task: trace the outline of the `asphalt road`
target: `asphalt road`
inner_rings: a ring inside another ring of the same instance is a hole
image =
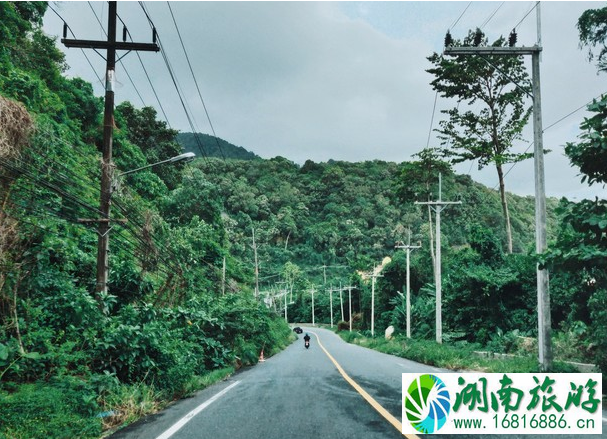
[[[200,392],[196,396],[178,402],[159,414],[151,416],[112,435],[110,439],[212,439],[262,439],[363,438],[403,438],[397,426],[401,418],[401,373],[406,372],[449,372],[345,343],[331,331],[315,328],[303,328],[313,334],[310,349],[305,349],[301,338],[279,354],[254,367],[244,369],[226,380]],[[607,415],[603,412],[603,435],[584,436],[588,438],[607,438]],[[434,437],[464,439],[467,435],[435,435]],[[533,439],[548,438],[540,435],[509,436]],[[338,365],[353,382],[348,382],[339,371]],[[368,395],[370,402],[361,395],[355,386]],[[560,439],[574,436],[558,435]],[[499,437],[486,434],[485,438]],[[479,435],[467,436],[478,439]]]

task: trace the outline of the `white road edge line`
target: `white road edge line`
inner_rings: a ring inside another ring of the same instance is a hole
[[[236,381],[209,399],[198,406],[193,410],[183,417],[172,426],[159,436],[155,439],[167,439],[172,436],[186,424],[195,416],[211,404],[221,397],[238,384],[240,383],[240,381]]]

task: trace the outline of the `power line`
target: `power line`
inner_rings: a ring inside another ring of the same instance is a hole
[[[567,114],[545,128],[541,131],[544,132],[553,127],[574,114],[590,105],[595,99],[600,98],[600,94],[599,96],[590,101]],[[519,162],[511,164],[513,165],[505,172],[504,176],[505,178]],[[534,141],[529,141],[527,147],[523,153],[524,154],[528,152],[530,148],[534,145]],[[494,186],[494,190],[497,189],[498,185]]]
[[[505,3],[505,1],[503,1],[494,11],[483,23],[482,25],[481,23],[480,29],[483,29],[491,20],[495,15],[501,8]]]
[[[217,138],[217,136],[210,117],[205,103],[203,98],[197,81],[186,49],[178,26],[176,20],[169,2],[167,0],[167,4],[174,24],[184,53],[191,73],[201,102],[203,107],[217,146],[220,153],[225,161],[226,158]]]
[[[457,24],[460,20],[471,5],[472,3],[472,1],[470,1],[467,5],[466,7],[457,19],[449,28],[449,29],[453,29]]]
[[[158,44],[160,47],[162,56],[178,95],[180,101],[191,129],[194,134],[197,145],[202,155],[203,159],[208,160],[208,156],[204,148],[203,144],[199,138],[194,122],[182,93],[173,69],[164,48],[160,37],[157,33],[156,28],[149,15],[148,11],[147,11],[143,2],[139,2],[140,5],[154,33],[157,37]]]
[[[525,15],[513,28],[514,29],[518,28],[519,26],[527,17],[539,4],[541,2],[537,1],[532,7]]]
[[[51,5],[49,1],[47,4],[50,9],[61,19],[66,27],[70,32],[70,33],[75,40],[76,37],[74,33],[65,20]],[[101,85],[102,81],[90,60],[83,49],[80,49],[88,63],[98,80]]]
[[[427,139],[426,150],[429,146],[429,144],[432,131],[434,118],[435,114],[437,101],[438,95],[438,89],[435,94],[434,102],[433,107],[431,119],[428,136]]]

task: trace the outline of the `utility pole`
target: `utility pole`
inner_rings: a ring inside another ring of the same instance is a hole
[[[257,247],[255,239],[255,230],[256,229],[252,228],[252,236],[253,244],[254,256],[255,272],[254,271],[255,278],[255,286],[254,297],[257,299],[259,295],[259,275],[258,260]]]
[[[445,209],[448,205],[461,204],[461,201],[453,202],[442,201],[442,174],[439,172],[439,180],[438,201],[419,202],[415,202],[415,204],[424,205],[429,205],[436,214],[436,250],[435,277],[436,299],[436,342],[440,344],[442,341],[442,284],[441,261],[441,242],[440,217],[441,211]]]
[[[225,295],[225,291],[226,275],[226,258],[227,257],[223,256],[222,275],[222,295]]]
[[[405,245],[401,242],[396,244],[395,248],[403,248],[406,252],[406,328],[407,338],[411,338],[411,329],[410,320],[411,322],[410,314],[411,310],[410,297],[410,251],[421,248],[421,244],[414,246],[410,245],[411,238],[411,234],[409,229],[409,236],[408,243],[409,244]]]
[[[377,277],[383,277],[383,275],[376,274],[373,269],[369,277],[371,277],[372,281],[372,290],[371,311],[371,330],[372,338],[374,335],[374,324],[375,304],[375,296],[374,292],[375,288],[375,281]]]
[[[287,299],[288,293],[286,289],[282,291],[284,291],[284,299],[285,297],[284,304],[285,308],[284,313],[285,321],[288,325],[288,321],[287,304]]]
[[[352,297],[351,292],[354,287],[353,286],[343,287],[349,291],[349,330],[351,333],[352,329],[353,320],[352,315]]]
[[[314,296],[315,290],[313,287],[310,291],[311,293],[312,301],[311,305],[312,317],[312,325],[315,326],[315,313],[314,300]]]
[[[544,159],[542,118],[541,111],[540,62],[540,56],[542,49],[540,44],[539,13],[538,9],[538,44],[530,47],[446,47],[444,51],[445,55],[495,55],[512,56],[531,55],[532,65],[533,128],[534,132],[534,158],[535,192],[535,219],[536,253],[541,254],[547,250],[546,225],[546,205]],[[539,269],[539,263],[536,267],[537,283],[538,335],[538,352],[541,371],[549,371],[552,367],[551,323],[550,309],[549,272],[545,269]]]
[[[107,41],[95,41],[89,40],[67,39],[65,33],[61,41],[68,48],[106,49],[106,72],[104,120],[101,174],[100,209],[102,218],[98,219],[98,241],[96,287],[97,298],[107,293],[107,286],[109,274],[109,234],[112,227],[110,223],[110,215],[113,169],[112,156],[114,116],[114,98],[116,50],[137,51],[160,51],[159,47],[155,42],[155,29],[153,36],[154,43],[148,44],[144,43],[122,42],[116,42],[117,1],[110,1],[108,12],[108,30]]]
[[[340,296],[341,317],[341,321],[345,321],[344,316],[344,311],[343,298],[343,294],[344,288],[343,290],[342,285],[340,281],[340,286],[339,290]]]
[[[332,296],[333,290],[332,284],[330,290],[329,288],[330,298],[330,315],[331,323],[331,327],[332,329],[334,325],[333,310],[333,300]]]
[[[329,268],[325,265],[322,265],[324,266],[319,267],[323,269],[323,274],[324,284],[322,285],[326,286],[326,268]]]

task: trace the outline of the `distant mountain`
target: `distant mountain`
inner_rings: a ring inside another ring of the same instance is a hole
[[[227,158],[245,160],[253,160],[260,159],[260,157],[242,147],[235,145],[217,137],[201,133],[178,133],[177,140],[183,147],[185,152],[193,152],[198,156],[202,156],[199,144],[202,145],[202,149],[207,157]]]

